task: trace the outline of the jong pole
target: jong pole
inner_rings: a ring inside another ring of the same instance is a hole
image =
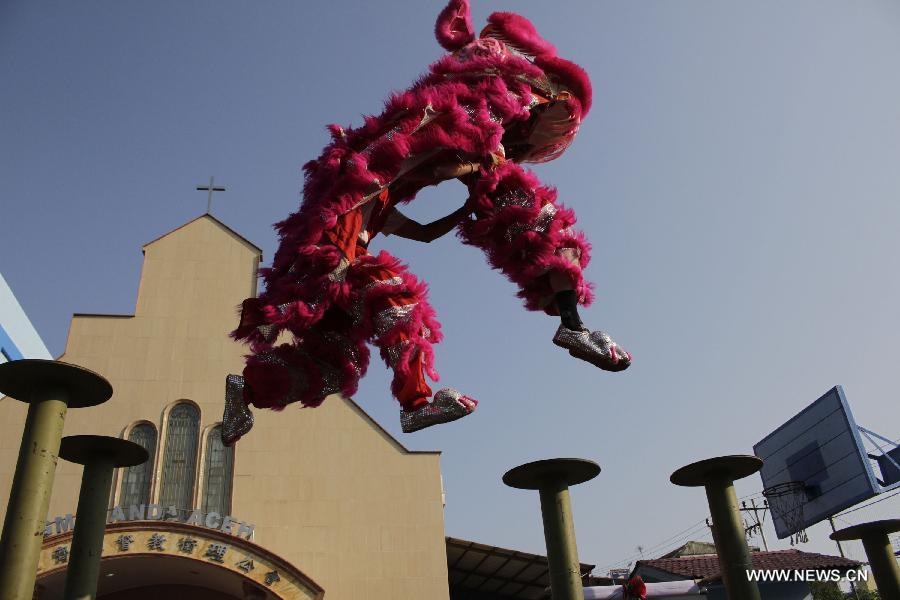
[[[521,465],[507,472],[503,477],[503,482],[512,488],[535,490],[539,492],[550,576],[552,600],[584,600],[580,563],[578,559],[574,525],[568,487],[594,478],[600,471],[599,465],[592,461],[580,459],[560,459],[544,460]]]
[[[839,530],[830,535],[831,539],[836,541],[861,540],[863,545],[881,598],[888,599],[900,598],[900,569],[889,539],[889,534],[900,531],[900,519],[889,519],[859,524]]]
[[[66,576],[64,600],[93,600],[96,596],[109,498],[114,468],[140,465],[149,459],[148,451],[136,443],[114,437],[87,435],[63,437],[58,455],[65,460],[84,465],[73,536]]]
[[[100,405],[112,396],[112,387],[104,378],[89,370],[74,365],[49,360],[29,359],[8,362],[0,365],[0,392],[29,405],[0,541],[0,596],[5,600],[29,600],[33,597],[37,568],[65,417],[68,409]]]
[[[678,469],[671,476],[670,480],[674,485],[705,488],[713,524],[713,535],[723,580],[729,600],[761,600],[757,582],[749,580],[748,571],[753,568],[735,493],[733,482],[759,471],[763,464],[762,460],[754,456],[739,455],[717,457],[697,462]]]

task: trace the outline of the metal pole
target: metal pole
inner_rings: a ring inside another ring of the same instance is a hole
[[[900,598],[900,568],[894,555],[889,540],[889,534],[900,531],[900,519],[888,519],[854,525],[832,533],[830,537],[836,541],[844,541],[858,539],[862,541],[881,598],[892,599]]]
[[[670,480],[673,484],[688,487],[704,487],[713,522],[712,528],[713,536],[728,600],[760,600],[760,594],[756,582],[750,580],[748,570],[753,568],[733,484],[735,480],[748,476],[759,471],[764,463],[758,457],[747,455],[733,455],[716,457],[696,462],[680,468],[671,475]]]
[[[842,547],[840,540],[835,540],[837,546],[841,557],[845,559],[845,554]],[[855,582],[851,580],[849,582],[853,595],[858,598],[858,591],[857,593]],[[829,516],[828,520],[831,526],[833,533],[837,532],[835,525],[833,516]]]
[[[555,481],[541,487],[539,491],[553,600],[584,600],[580,569],[568,485],[563,481]]]
[[[510,487],[539,491],[546,545],[552,600],[584,600],[583,586],[575,536],[569,491],[569,486],[579,484],[594,478],[601,471],[598,464],[589,460],[569,458],[559,458],[538,461],[521,465],[507,472],[503,477],[503,482]]]
[[[900,598],[900,569],[896,558],[893,553],[887,533],[867,535],[861,539],[881,598],[889,599]]]
[[[717,553],[719,558],[723,581],[727,590],[729,600],[760,600],[759,588],[749,580],[748,571],[753,568],[740,516],[736,494],[731,480],[713,480],[708,482],[705,488],[713,523],[713,535]]]
[[[95,406],[107,401],[113,393],[109,382],[97,374],[78,366],[51,360],[23,359],[0,364],[0,393],[29,404],[23,435],[0,540],[0,599],[5,600],[31,600],[34,594],[37,568],[61,440],[65,417],[68,409]]]
[[[75,435],[64,438],[61,443],[59,455],[65,460],[84,465],[83,473],[64,592],[64,600],[92,600],[96,597],[108,503],[114,468],[145,463],[149,456],[146,450],[136,443],[114,437],[89,435]]]
[[[93,600],[96,595],[109,497],[114,467],[113,457],[97,456],[95,460],[85,465],[77,508],[75,526],[66,577],[64,600]]]
[[[55,473],[58,453],[67,409],[68,395],[63,388],[43,390],[42,398],[32,398],[30,402],[0,541],[0,596],[5,600],[30,600],[33,596],[37,569]]]
[[[759,526],[760,535],[763,543],[764,551],[769,551],[766,538],[764,532],[763,521],[759,517],[757,513],[758,508],[755,503],[755,499],[751,499],[751,504],[754,514],[754,516]],[[763,520],[765,517],[765,509],[763,509]]]
[[[839,553],[842,558],[845,558],[845,554],[842,547],[840,540],[835,540]],[[835,526],[833,517],[829,515],[828,520],[831,526],[833,532],[834,534],[837,530]]]

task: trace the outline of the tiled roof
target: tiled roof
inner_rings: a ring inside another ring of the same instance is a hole
[[[550,584],[548,559],[544,556],[448,537],[446,543],[450,589],[452,597],[479,598],[492,598],[514,600],[541,600],[550,598],[549,589]],[[587,579],[595,565],[580,563],[580,569],[583,579]]]
[[[751,560],[755,569],[846,569],[859,567],[862,563],[857,561],[840,557],[799,551],[795,549],[788,550],[751,553]],[[643,565],[692,579],[717,579],[720,575],[719,561],[717,555],[711,554],[637,561],[635,566],[637,570]]]

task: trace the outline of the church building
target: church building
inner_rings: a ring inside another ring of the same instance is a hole
[[[220,599],[438,600],[450,598],[439,452],[411,452],[378,425],[352,400],[333,395],[319,408],[288,417],[273,411],[257,411],[255,429],[232,448],[222,446],[220,435],[226,374],[241,372],[243,347],[229,339],[240,301],[255,294],[261,250],[207,213],[145,245],[143,267],[133,315],[75,314],[61,360],[91,369],[111,381],[115,394],[105,405],[69,410],[63,435],[92,434],[122,437],[146,447],[151,457],[146,464],[117,470],[109,503],[109,516],[103,547],[98,597],[111,600],[163,598]],[[82,466],[59,460],[39,565],[35,598],[61,598],[72,537]],[[27,406],[5,397],[0,400],[0,499],[8,498]]]

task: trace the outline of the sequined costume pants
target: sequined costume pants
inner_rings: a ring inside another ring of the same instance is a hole
[[[318,406],[328,394],[342,392],[348,396],[355,393],[360,378],[367,370],[369,356],[367,342],[379,347],[382,358],[393,371],[392,392],[404,409],[412,409],[426,402],[432,393],[425,380],[426,372],[434,381],[439,378],[433,367],[432,343],[440,340],[440,327],[427,300],[427,288],[395,258],[384,251],[374,257],[358,247],[356,259],[348,267],[342,284],[347,291],[328,307],[320,320],[290,343],[282,344],[249,357],[244,373],[247,386],[244,399],[259,408],[279,408],[298,401],[307,406]]]
[[[506,162],[483,174],[469,187],[475,219],[462,222],[459,235],[464,242],[482,249],[492,267],[501,271],[520,288],[519,295],[528,310],[541,310],[552,315],[558,315],[550,274],[556,272],[567,276],[576,292],[580,304],[589,306],[593,298],[592,285],[584,279],[583,271],[589,262],[591,247],[582,233],[572,229],[576,221],[574,212],[559,203],[554,189],[545,186],[531,173],[514,163]]]

